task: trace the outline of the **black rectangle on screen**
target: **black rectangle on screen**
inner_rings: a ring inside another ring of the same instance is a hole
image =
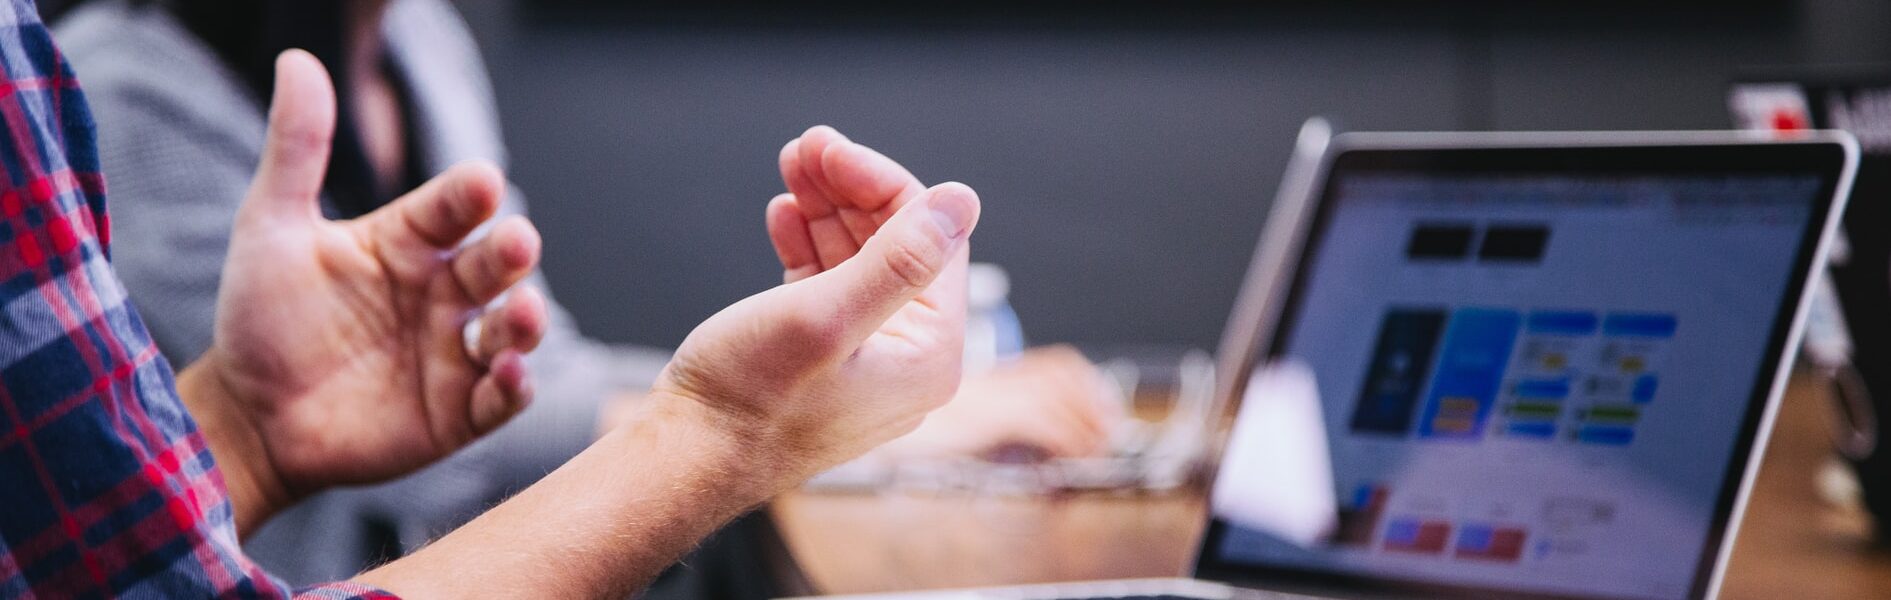
[[[1541,262],[1549,235],[1549,227],[1540,225],[1492,225],[1485,232],[1478,254],[1480,261]]]
[[[1468,224],[1419,224],[1412,232],[1406,248],[1407,257],[1413,259],[1440,260],[1460,260],[1468,258],[1474,234],[1474,228]]]

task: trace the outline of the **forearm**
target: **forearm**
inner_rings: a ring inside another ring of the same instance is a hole
[[[269,465],[267,453],[256,427],[244,419],[238,401],[212,366],[216,359],[214,349],[177,376],[177,389],[218,465],[231,503],[239,537],[251,534],[273,515],[293,502],[292,495]]]
[[[634,418],[531,487],[463,527],[414,554],[361,575],[358,580],[411,598],[488,596],[511,597],[621,598],[644,586],[703,537],[775,493],[785,482],[784,469],[769,466],[761,447],[716,425],[692,403],[652,401]]]

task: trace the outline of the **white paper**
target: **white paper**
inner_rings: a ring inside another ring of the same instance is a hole
[[[1260,368],[1252,377],[1239,410],[1210,501],[1215,514],[1238,527],[1266,532],[1309,548],[1324,540],[1337,524],[1336,495],[1324,419],[1314,375],[1303,363],[1287,362]]]

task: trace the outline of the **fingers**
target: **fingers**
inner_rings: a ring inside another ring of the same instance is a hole
[[[1102,401],[1101,377],[1093,364],[1074,348],[1059,345],[1029,350],[1015,363],[1003,368],[1018,370],[1024,379],[1014,380],[1028,389],[1021,399],[1027,398],[1038,417],[1036,438],[1029,440],[1044,446],[1052,455],[1067,457],[1094,456],[1106,448],[1109,437],[1109,416]]]
[[[476,305],[486,303],[528,276],[537,265],[541,251],[541,239],[536,230],[526,218],[516,215],[499,222],[486,236],[462,249],[452,258],[451,269],[454,277],[470,303]]]
[[[855,243],[863,244],[911,197],[924,189],[917,179],[896,162],[862,145],[850,142],[829,144],[821,155],[822,170],[831,198],[839,203],[836,214]]]
[[[319,217],[318,199],[326,172],[336,120],[336,103],[333,85],[325,69],[315,57],[303,50],[288,50],[278,56],[265,145],[245,209],[261,216],[314,219]]]
[[[1028,350],[1015,367],[1041,372],[1046,378],[1048,398],[1061,406],[1071,420],[1099,441],[1107,438],[1117,416],[1105,400],[1102,376],[1095,365],[1076,349],[1064,344]]]
[[[783,148],[780,161],[783,179],[796,198],[807,220],[822,268],[832,268],[853,255],[908,200],[924,190],[917,178],[896,162],[871,149],[850,141],[828,126],[816,126]]]
[[[1007,414],[993,417],[1005,422],[989,424],[1006,428],[1012,433],[996,441],[996,447],[981,449],[989,452],[1007,445],[1023,444],[1039,448],[1051,457],[1085,457],[1098,455],[1104,448],[1108,438],[1103,432],[1094,428],[1072,410],[1072,406],[1058,398],[1068,394],[1063,391],[1035,385],[1025,391],[1039,396],[1021,394],[1014,396],[1024,404],[1008,407]]]
[[[801,137],[788,143],[781,152],[780,163],[783,179],[805,218],[821,269],[832,269],[857,253],[864,238],[856,238],[843,221],[840,212],[832,200],[819,170],[820,151],[840,135],[828,128],[817,127]]]
[[[368,218],[377,220],[391,240],[404,240],[408,245],[443,250],[452,248],[496,213],[504,190],[504,176],[494,164],[482,161],[471,161],[455,166],[386,206],[370,214]]]
[[[828,145],[821,155],[822,172],[834,197],[845,205],[871,215],[883,215],[871,224],[876,226],[885,221],[908,200],[924,190],[919,180],[897,162],[863,145],[849,142]],[[869,229],[861,233],[870,236],[873,230]]]
[[[490,370],[476,382],[466,408],[468,423],[475,437],[484,435],[504,424],[530,404],[533,394],[533,387],[521,352],[507,350],[495,357]]]
[[[1087,456],[1097,454],[1108,440],[1108,432],[1104,425],[1101,411],[1095,399],[1090,393],[1095,390],[1085,388],[1074,390],[1048,390],[1052,397],[1046,400],[1053,405],[1049,411],[1071,443],[1065,445],[1066,456]]]
[[[810,219],[822,219],[833,213],[843,200],[832,195],[823,169],[822,156],[830,145],[847,142],[847,138],[832,128],[824,125],[811,128],[783,148],[780,158],[780,168],[784,183],[803,205],[804,211]]]
[[[537,347],[544,335],[549,323],[546,302],[542,293],[532,287],[522,287],[512,293],[498,309],[486,312],[481,319],[479,337],[474,359],[481,364],[492,365],[500,355],[506,352],[528,353]]]
[[[1084,457],[1094,455],[1101,445],[1102,438],[1070,421],[1065,415],[1048,411],[1032,423],[1025,424],[1026,430],[1022,432],[1025,443],[1039,447],[1052,457]]]
[[[842,311],[840,317],[852,340],[863,339],[909,302],[927,293],[932,301],[963,301],[964,285],[962,270],[968,247],[966,241],[978,221],[980,205],[977,195],[963,184],[949,183],[934,187],[896,213],[854,258],[810,281],[824,294],[823,304]],[[936,291],[930,288],[950,267],[961,272]]]
[[[793,194],[782,194],[775,197],[767,206],[765,217],[769,236],[784,270],[784,283],[793,283],[820,272],[822,268],[809,231],[807,220],[797,204]]]
[[[535,289],[527,287],[515,291],[498,309],[488,312],[481,320],[478,346],[472,359],[486,367],[475,382],[469,397],[464,397],[468,429],[474,438],[484,435],[502,425],[525,408],[532,398],[533,388],[523,357],[541,342],[549,323],[545,297]]]

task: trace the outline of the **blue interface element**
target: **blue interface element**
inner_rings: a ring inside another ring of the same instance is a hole
[[[1421,527],[1418,521],[1407,519],[1399,519],[1388,522],[1385,528],[1384,538],[1388,544],[1407,545],[1414,545],[1420,541]]]
[[[1598,325],[1598,318],[1593,312],[1558,311],[1540,311],[1529,314],[1527,328],[1530,333],[1569,336],[1586,336],[1595,332]]]
[[[1435,438],[1474,439],[1480,436],[1502,384],[1504,374],[1523,319],[1517,310],[1463,308],[1454,311],[1447,329],[1434,379],[1427,395],[1426,406],[1419,428],[1420,437]]]
[[[1547,439],[1554,436],[1556,429],[1556,423],[1552,421],[1522,421],[1509,424],[1505,429],[1505,433],[1511,436],[1543,439]]]
[[[1658,387],[1659,379],[1655,374],[1642,374],[1636,379],[1631,392],[1632,400],[1637,403],[1644,404],[1652,401]]]
[[[1562,399],[1567,397],[1571,390],[1571,383],[1568,377],[1553,379],[1542,379],[1522,380],[1514,384],[1514,392],[1518,397],[1534,399]]]
[[[1605,335],[1632,337],[1665,338],[1673,337],[1677,328],[1677,320],[1673,315],[1659,314],[1615,313],[1608,316],[1603,326]]]
[[[1579,430],[1577,437],[1580,442],[1592,444],[1622,446],[1633,442],[1635,431],[1632,427],[1618,426],[1586,426]]]

